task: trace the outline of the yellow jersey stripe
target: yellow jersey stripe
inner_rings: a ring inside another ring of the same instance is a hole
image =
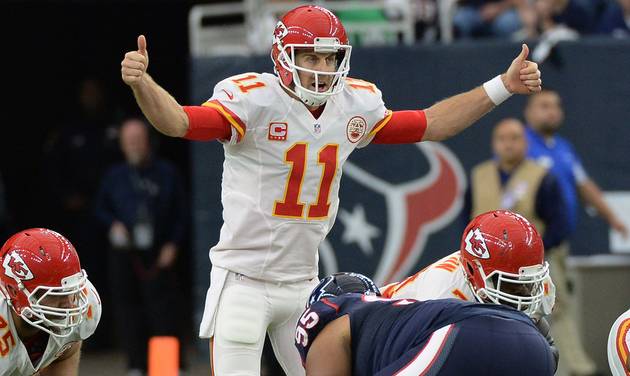
[[[243,138],[245,133],[243,127],[235,120],[233,116],[226,111],[223,107],[215,103],[211,102],[206,102],[201,105],[213,108],[219,111],[237,131],[242,139],[242,136]]]
[[[393,114],[393,112],[392,111],[388,111],[388,112],[384,119],[379,122],[370,133],[368,137],[372,137],[379,131],[390,121]]]

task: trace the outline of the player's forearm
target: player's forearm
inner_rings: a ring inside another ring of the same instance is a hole
[[[480,118],[494,108],[494,105],[482,87],[478,87],[470,91],[448,98],[437,103],[425,110],[427,121],[427,128],[422,140],[439,141],[447,139],[459,133],[471,125]]]
[[[181,137],[185,135],[188,128],[188,118],[181,105],[165,90],[156,83],[146,72],[142,82],[143,83],[133,86],[133,92],[139,106],[146,117],[158,131],[168,136],[175,137]]]

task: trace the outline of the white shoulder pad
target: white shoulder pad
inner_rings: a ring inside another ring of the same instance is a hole
[[[86,339],[94,333],[97,327],[101,317],[102,311],[102,306],[100,297],[97,291],[91,282],[88,279],[86,288],[88,289],[88,311],[82,323],[79,327],[79,334],[81,339],[84,340]]]
[[[464,300],[472,300],[472,294],[468,286],[459,261],[459,253],[455,252],[433,263],[403,282],[404,286],[393,295],[394,298],[411,298],[419,300],[426,300],[450,298],[458,298]]]
[[[555,304],[556,294],[556,289],[555,285],[552,280],[551,275],[543,281],[544,289],[544,293],[541,304],[538,310],[535,314],[535,317],[542,317],[546,316],[551,315],[553,308]]]
[[[383,124],[385,124],[391,116],[391,112],[386,108],[382,98],[382,94],[375,84],[366,81],[350,78],[346,78],[344,92],[343,90],[344,100],[343,105],[347,113],[362,116],[367,122],[368,126],[367,131],[357,145],[358,149],[367,146],[372,140],[377,132],[373,132]]]
[[[459,267],[452,269],[437,268],[433,265],[425,271],[423,281],[416,286],[416,291],[417,299],[422,300],[441,299],[459,297],[464,292],[458,291],[462,287],[458,277],[461,273]]]
[[[215,85],[212,97],[208,100],[217,100],[234,110],[239,116],[243,115],[243,120],[247,120],[246,116],[248,111],[254,109],[249,107],[265,107],[272,103],[275,95],[274,88],[277,79],[274,75],[249,72],[226,78]],[[242,109],[247,110],[243,111],[239,107],[250,106]]]
[[[215,108],[229,121],[232,126],[232,138],[229,143],[233,144],[241,140],[245,135],[251,119],[256,119],[262,108],[267,107],[273,103],[275,96],[273,75],[250,72],[227,78],[219,82],[215,87],[212,97],[202,105]]]
[[[370,82],[349,77],[345,79],[345,85],[344,92],[348,94],[352,99],[354,111],[369,112],[374,111],[384,105],[381,92],[376,85]]]

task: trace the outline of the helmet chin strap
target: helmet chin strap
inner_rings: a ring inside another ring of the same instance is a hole
[[[304,89],[300,86],[293,84],[291,85],[292,87],[285,86],[281,79],[279,81],[280,85],[289,92],[294,95],[307,106],[311,106],[316,107],[323,105],[327,101],[328,97],[327,95],[316,95],[309,92]]]
[[[317,95],[310,93],[302,88],[301,86],[295,86],[295,93],[301,101],[305,104],[309,106],[320,106],[327,102],[328,96],[324,95]]]

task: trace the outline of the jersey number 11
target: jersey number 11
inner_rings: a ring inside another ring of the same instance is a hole
[[[293,218],[304,218],[304,203],[299,201],[303,180],[307,166],[306,161],[308,149],[308,144],[299,142],[292,145],[285,153],[285,162],[291,164],[291,167],[286,184],[284,198],[282,201],[275,201],[273,212],[274,216]],[[338,144],[327,144],[318,151],[318,162],[322,167],[322,173],[319,186],[316,203],[309,204],[306,219],[325,219],[328,215],[330,205],[329,198],[333,180],[337,172],[338,156]]]

